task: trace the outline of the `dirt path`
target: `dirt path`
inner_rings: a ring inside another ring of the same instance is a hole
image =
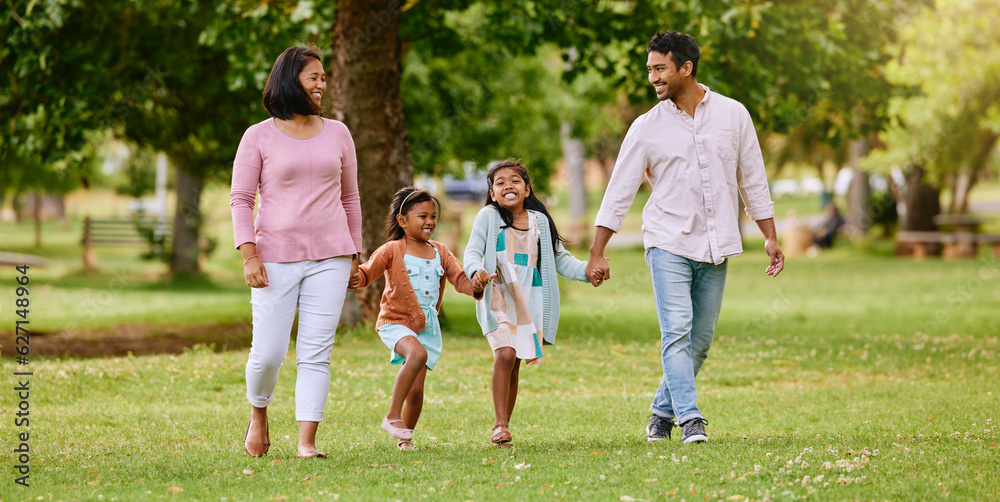
[[[186,348],[199,344],[214,346],[216,350],[232,350],[250,346],[251,324],[247,322],[238,324],[183,327],[128,325],[105,328],[49,333],[32,333],[29,338],[31,356],[96,357],[170,353],[180,353]],[[0,333],[0,354],[4,358],[12,358],[17,355],[13,348],[17,347],[14,332]]]

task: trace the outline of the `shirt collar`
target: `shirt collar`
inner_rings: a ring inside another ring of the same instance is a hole
[[[707,104],[711,97],[712,93],[709,87],[703,84],[699,83],[698,85],[704,90],[705,94],[703,98],[699,104],[703,103]]]
[[[705,93],[702,99],[699,103],[699,107],[703,104],[707,105],[711,97],[712,93],[709,87],[703,84],[699,83],[699,87],[703,89]],[[676,113],[680,112],[672,98],[661,102],[665,104],[672,113]]]

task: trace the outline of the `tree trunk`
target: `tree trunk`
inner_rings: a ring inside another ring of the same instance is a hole
[[[19,193],[15,193],[12,198],[12,208],[14,212],[15,223],[20,226],[24,219],[23,211],[24,209],[23,204],[24,200],[23,194]]]
[[[174,219],[173,237],[170,268],[171,274],[196,275],[200,273],[199,258],[200,249],[199,240],[201,222],[200,207],[200,199],[204,184],[204,179],[194,177],[179,168],[176,172],[176,183],[177,201]]]
[[[66,193],[59,193],[54,196],[54,200],[56,205],[59,220],[60,228],[64,230],[68,227],[68,222],[67,218],[65,201],[66,197]]]
[[[399,0],[365,1],[356,0],[337,1],[332,38],[332,53],[328,81],[332,118],[343,121],[352,133],[358,155],[358,173],[363,220],[362,231],[363,239],[362,260],[366,259],[384,240],[384,221],[394,194],[397,190],[412,183],[412,174],[401,92],[402,49],[399,31],[403,2]],[[384,283],[381,279],[369,287],[358,291],[362,313],[367,320],[376,318]]]
[[[589,240],[587,218],[587,193],[585,184],[584,167],[585,154],[583,141],[577,138],[572,137],[572,128],[570,123],[562,122],[560,131],[562,151],[569,182],[570,226],[567,237],[573,245],[585,245]]]
[[[936,226],[932,219],[940,213],[940,190],[928,184],[924,180],[925,171],[920,166],[914,166],[906,174],[905,195],[904,199],[905,214],[902,227],[903,231],[936,231]],[[908,256],[913,254],[913,243],[897,243],[895,251],[896,256]],[[940,254],[940,245],[933,251],[929,254]]]
[[[953,195],[950,210],[950,214],[965,214],[968,210],[968,196],[974,183],[974,176],[970,169],[964,167],[956,173],[955,180],[952,192]]]
[[[846,230],[851,236],[859,236],[865,234],[871,226],[872,218],[870,207],[871,197],[869,183],[869,175],[860,168],[859,160],[867,155],[869,148],[868,138],[860,138],[851,142],[849,146],[849,160],[853,175],[848,192],[848,212]]]
[[[35,237],[34,242],[35,248],[41,248],[42,244],[42,215],[43,195],[38,192],[32,193],[34,229]]]
[[[956,175],[951,210],[951,214],[965,214],[968,210],[968,196],[976,182],[979,174],[987,165],[1000,135],[986,132],[981,139],[978,150],[974,152],[973,156],[966,161]]]
[[[924,170],[920,167],[913,167],[906,175],[906,194],[905,198],[906,214],[904,219],[903,230],[912,231],[935,231],[936,227],[932,218],[941,212],[940,199],[940,190],[924,182]]]

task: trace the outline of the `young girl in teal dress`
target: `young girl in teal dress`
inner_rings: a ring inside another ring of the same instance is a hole
[[[358,287],[365,287],[385,273],[386,283],[376,327],[379,336],[391,352],[391,364],[402,364],[393,387],[390,407],[381,424],[381,428],[397,440],[397,447],[402,450],[414,449],[411,439],[422,409],[424,382],[427,370],[433,369],[441,353],[443,343],[438,314],[441,305],[444,283],[447,278],[459,292],[481,298],[482,286],[475,290],[463,270],[462,266],[446,246],[430,239],[437,225],[437,200],[425,191],[407,186],[396,193],[386,222],[387,242],[376,250],[365,264],[360,266],[357,276]]]
[[[557,274],[577,281],[590,281],[585,273],[586,263],[574,257],[562,247],[562,239],[544,205],[533,193],[528,172],[517,160],[507,160],[496,165],[488,171],[489,200],[476,217],[464,257],[465,270],[475,288],[484,288],[485,297],[477,302],[477,318],[495,356],[492,379],[492,388],[495,417],[491,440],[497,446],[510,446],[512,438],[508,428],[517,395],[520,361],[532,364],[542,361],[542,344],[554,344],[558,326],[559,298]]]

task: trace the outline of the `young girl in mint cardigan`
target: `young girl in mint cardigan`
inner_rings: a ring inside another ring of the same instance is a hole
[[[589,281],[585,271],[586,263],[573,257],[562,245],[562,240],[545,207],[532,191],[528,172],[517,160],[507,160],[496,165],[488,172],[489,200],[476,217],[464,256],[465,270],[475,288],[484,287],[484,298],[477,301],[477,318],[495,356],[492,383],[495,417],[491,441],[498,446],[511,446],[509,422],[516,400],[520,362],[524,359],[528,365],[540,362],[542,357],[542,344],[554,344],[559,321],[559,295],[557,274],[577,281]]]

